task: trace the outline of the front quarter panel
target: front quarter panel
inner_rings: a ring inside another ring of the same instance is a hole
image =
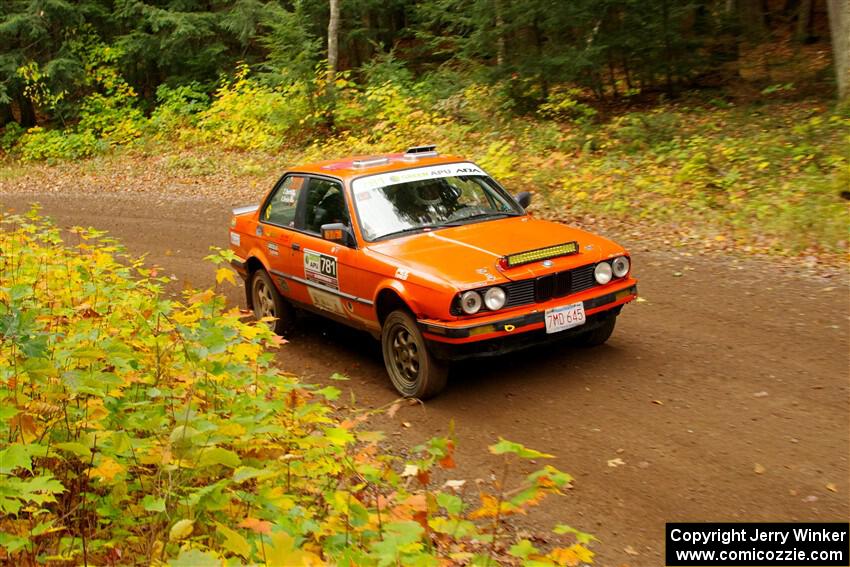
[[[455,318],[450,315],[449,309],[455,292],[453,290],[439,289],[413,282],[400,280],[393,278],[384,278],[379,284],[375,294],[376,308],[378,298],[382,291],[389,289],[395,292],[410,308],[418,318],[440,319]]]
[[[405,265],[399,259],[387,259],[385,255],[372,253],[367,249],[363,249],[363,263],[377,278],[373,298],[377,309],[378,299],[383,290],[392,290],[407,304],[417,317],[424,318],[453,318],[449,311],[452,299],[457,290],[449,284],[441,279],[420,270],[415,270]]]

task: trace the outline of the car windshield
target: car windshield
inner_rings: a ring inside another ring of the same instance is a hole
[[[458,163],[445,165],[424,167],[357,178],[352,183],[352,189],[363,236],[368,242],[399,235],[490,219],[524,214],[522,210],[513,199],[476,165],[469,163]]]

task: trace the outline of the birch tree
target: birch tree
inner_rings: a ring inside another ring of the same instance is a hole
[[[328,27],[328,81],[332,83],[335,78],[335,74],[337,70],[339,53],[338,42],[339,20],[339,0],[329,0],[330,6],[330,15]]]
[[[827,0],[834,58],[833,57],[838,89],[838,96],[840,101],[850,99],[850,0]]]

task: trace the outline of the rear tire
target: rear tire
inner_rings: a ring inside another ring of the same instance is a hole
[[[268,273],[264,269],[259,269],[253,273],[250,282],[251,297],[254,315],[258,321],[265,317],[276,317],[275,321],[266,323],[274,333],[284,336],[292,332],[295,325],[295,313],[290,303],[281,296]]]
[[[611,315],[606,318],[604,323],[595,329],[581,335],[577,339],[577,344],[584,347],[595,347],[603,344],[609,339],[613,332],[616,324],[617,315]]]
[[[434,357],[429,351],[416,322],[407,311],[397,310],[389,314],[383,324],[381,340],[384,362],[393,386],[403,397],[426,399],[437,395],[447,384],[448,366]]]

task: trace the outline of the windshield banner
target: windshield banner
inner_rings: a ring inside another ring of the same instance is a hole
[[[386,173],[355,179],[352,184],[355,189],[371,189],[427,179],[472,175],[479,176],[486,176],[487,174],[474,164],[468,162],[424,167]]]

